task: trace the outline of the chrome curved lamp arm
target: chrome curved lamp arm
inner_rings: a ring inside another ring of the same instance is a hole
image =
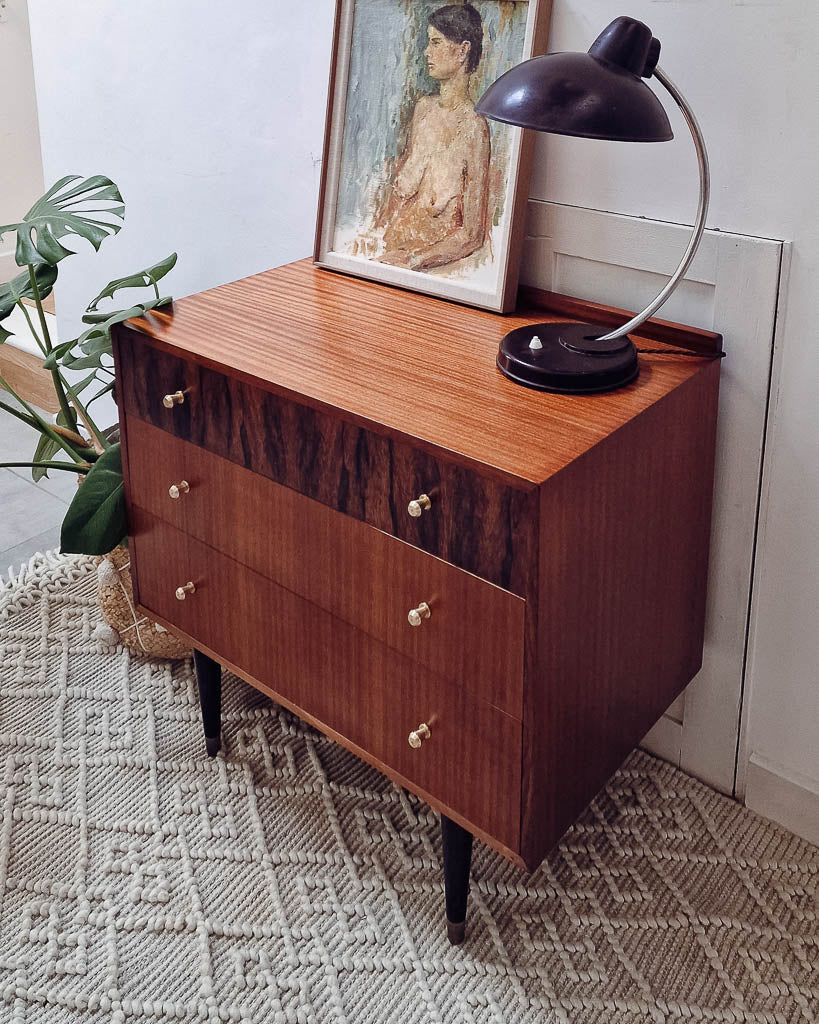
[[[679,265],[665,286],[645,309],[637,314],[623,326],[602,336],[601,340],[613,340],[623,337],[638,327],[658,310],[672,293],[690,265],[698,248],[704,228],[710,196],[710,172],[708,158],[703,137],[696,119],[689,105],[678,89],[658,65],[654,70],[653,74],[669,93],[681,110],[693,138],[699,167],[699,203],[693,232]]]

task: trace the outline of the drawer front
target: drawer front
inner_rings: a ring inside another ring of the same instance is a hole
[[[520,801],[521,723],[483,701],[477,700],[362,632],[262,576],[203,545],[136,507],[133,511],[132,556],[139,602],[254,677],[270,693],[281,697],[319,721],[512,850],[518,850]],[[409,746],[408,737],[422,723],[428,723],[431,735],[417,750]],[[180,602],[174,591],[192,580],[196,590]]]
[[[354,625],[517,718],[522,718],[524,600],[399,540],[134,418],[128,422],[129,499],[158,517]],[[408,621],[408,612],[425,602],[430,615],[414,627]],[[170,498],[169,486],[176,485],[178,497]],[[178,487],[183,480],[190,490]]]
[[[343,513],[367,523],[519,595],[526,596],[537,563],[535,532],[537,520],[536,491],[516,490],[466,468],[341,419],[161,351],[133,331],[123,330],[116,335],[115,348],[121,402],[128,417],[134,416]],[[408,514],[408,503],[422,494],[429,494],[433,505],[416,519]],[[182,391],[185,401],[166,409],[163,396]]]

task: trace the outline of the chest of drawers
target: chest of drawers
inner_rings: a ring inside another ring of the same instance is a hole
[[[173,310],[123,324],[114,339],[135,592],[139,605],[194,645],[208,753],[219,747],[219,665],[225,665],[426,800],[442,813],[447,915],[452,941],[462,937],[473,834],[523,866],[533,868],[699,668],[702,646],[719,369],[717,360],[645,355],[639,380],[619,392],[591,397],[546,395],[515,386],[494,369],[496,344],[508,329],[551,316],[532,306],[506,318],[328,273],[303,261],[179,301]],[[719,338],[672,327],[663,335],[678,344],[716,345]]]

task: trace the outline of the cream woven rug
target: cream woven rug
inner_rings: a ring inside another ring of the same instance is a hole
[[[39,555],[0,591],[0,727],[2,830],[0,842],[0,1021],[16,1024],[169,1024],[173,1021],[392,1024],[524,1024],[528,1022],[813,1021],[819,1018],[819,851],[657,760],[636,752],[540,869],[530,877],[476,843],[467,942],[455,950],[446,942],[437,818],[428,807],[391,785],[382,776],[230,676],[225,687],[225,750],[215,762],[206,759],[190,664],[151,662],[101,644],[91,561]]]

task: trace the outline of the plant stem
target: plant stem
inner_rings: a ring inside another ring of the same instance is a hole
[[[62,379],[57,369],[52,369],[51,375],[58,398],[60,406],[69,428],[76,430],[77,424],[77,418],[68,402],[64,389]]]
[[[93,451],[93,445],[89,444],[88,440],[76,432],[57,424],[51,424],[53,430],[72,444],[89,451]]]
[[[75,474],[79,473],[85,475],[91,470],[91,463],[80,463],[72,465],[64,462],[54,461],[41,461],[39,462],[12,462],[0,463],[0,468],[39,468],[61,470],[67,471]]]
[[[28,325],[31,334],[44,356],[48,354],[44,344],[37,333],[35,329],[26,305],[22,300],[18,300],[17,305],[22,310]]]
[[[38,285],[37,283],[33,265],[27,264],[31,286],[39,317],[44,342],[46,349],[46,355],[51,352],[52,346]]]
[[[51,428],[56,433],[71,443],[83,448],[88,448],[92,447],[88,443],[81,435],[58,424],[50,424]],[[40,430],[40,424],[33,416],[6,404],[0,400],[0,408],[26,423],[34,429]]]
[[[36,429],[39,429],[39,425],[32,415],[31,416],[24,412],[7,405],[4,402],[0,401],[0,409],[1,409],[11,414]]]
[[[45,434],[70,456],[75,463],[85,462],[82,458],[67,441],[56,432],[53,426],[41,417],[34,407],[21,398],[4,378],[0,375],[0,386],[9,392],[23,406],[25,410],[34,421],[38,429]],[[87,446],[83,438],[83,445]]]
[[[51,353],[53,347],[51,341],[40,294],[33,265],[28,264],[29,278],[39,317],[43,341],[47,355]],[[77,420],[69,404],[64,390],[63,383],[58,370],[55,368],[50,372],[63,416],[68,426],[74,430],[77,426]]]
[[[94,448],[99,455],[110,446],[102,433],[96,425],[89,414],[86,407],[83,406],[70,386],[66,384],[67,391],[81,420],[91,436],[91,440]]]

